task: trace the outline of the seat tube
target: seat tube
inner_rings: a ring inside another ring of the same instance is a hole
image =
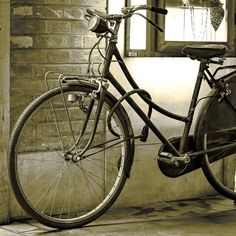
[[[190,105],[188,112],[187,121],[186,119],[184,130],[181,139],[179,148],[179,152],[182,154],[186,152],[187,152],[188,146],[188,140],[189,134],[193,119],[195,109],[199,93],[202,81],[204,75],[204,71],[206,68],[207,61],[205,60],[201,60],[198,73],[197,78],[192,96],[191,102]]]

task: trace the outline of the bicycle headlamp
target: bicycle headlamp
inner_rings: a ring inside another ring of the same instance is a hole
[[[88,25],[89,30],[93,31],[91,32],[100,33],[104,33],[108,31],[109,30],[108,27],[107,22],[103,19],[98,16],[94,15],[90,18]]]

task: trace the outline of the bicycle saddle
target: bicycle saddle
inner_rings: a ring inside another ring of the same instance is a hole
[[[209,59],[215,57],[220,57],[227,53],[228,48],[224,45],[212,44],[208,44],[206,45],[188,45],[183,48],[182,51],[185,55],[193,59]]]

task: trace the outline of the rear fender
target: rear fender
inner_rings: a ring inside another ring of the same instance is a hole
[[[219,98],[218,93],[219,95],[219,91],[217,88],[213,88],[209,93],[207,96],[208,98],[205,99],[204,103],[198,112],[195,124],[194,134],[194,138],[196,145],[196,149],[198,150],[202,150],[202,144],[204,136],[203,131],[202,131],[205,124],[205,118],[207,115],[209,111],[211,105],[215,100]],[[230,87],[236,87],[236,76],[235,74],[225,79],[225,82],[229,84],[229,86],[231,82],[234,85]]]

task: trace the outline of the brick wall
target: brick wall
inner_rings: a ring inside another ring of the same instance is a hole
[[[83,18],[87,8],[91,8],[104,9],[106,5],[106,0],[29,0],[17,0],[11,2],[11,123],[14,124],[16,119],[22,111],[25,106],[36,96],[46,89],[42,79],[45,72],[49,70],[58,71],[68,73],[84,73],[86,69],[86,64],[88,56],[89,50],[93,45],[97,38],[87,28],[87,21]]]
[[[88,55],[91,48],[97,40],[96,36],[87,29],[87,21],[83,18],[87,8],[94,8],[104,10],[106,4],[106,0],[29,0],[18,0],[16,1],[11,1],[11,37],[10,41],[11,45],[11,81],[10,86],[11,108],[11,127],[15,124],[16,120],[25,107],[38,95],[45,91],[44,75],[48,70],[74,74],[86,72],[87,66]],[[32,133],[38,132],[38,136],[42,132],[47,132],[40,129],[39,125],[35,121],[34,128],[32,125],[31,133],[27,134],[22,140],[28,148],[33,148],[32,137]],[[10,203],[9,215],[13,218],[21,216],[25,214],[11,196]],[[46,131],[50,132],[52,127]],[[53,139],[53,135],[49,138]]]

